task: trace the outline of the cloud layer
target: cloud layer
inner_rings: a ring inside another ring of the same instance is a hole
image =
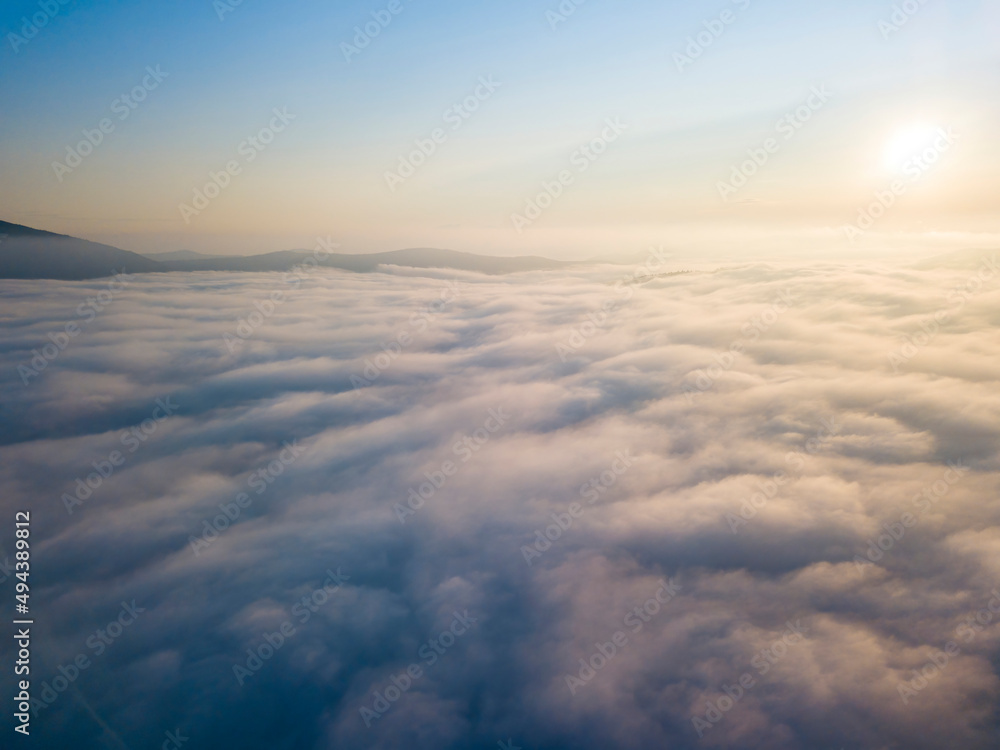
[[[318,270],[292,284],[280,274],[139,274],[110,292],[106,282],[3,282],[1,499],[5,513],[32,508],[33,605],[37,612],[32,692],[54,686],[32,726],[39,747],[157,747],[179,728],[189,748],[483,748],[510,741],[522,748],[993,748],[998,734],[1000,612],[999,389],[1000,269],[972,258],[920,268],[872,265],[760,265],[668,275],[606,266],[500,277],[389,268],[367,275]],[[80,653],[90,662],[72,681],[66,676]],[[70,320],[81,330],[67,341],[58,334]],[[121,626],[123,603],[142,610]],[[3,679],[12,673],[12,651],[4,650]]]

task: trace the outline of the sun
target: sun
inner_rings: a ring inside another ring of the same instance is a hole
[[[909,160],[931,145],[940,130],[938,126],[924,122],[912,124],[897,130],[889,137],[883,150],[882,163],[885,169],[892,172],[899,172]]]

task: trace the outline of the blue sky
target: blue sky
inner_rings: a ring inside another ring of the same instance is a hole
[[[362,251],[429,245],[484,252],[564,255],[637,251],[650,242],[710,247],[731,244],[733,238],[822,239],[853,216],[885,177],[875,167],[886,142],[915,123],[961,128],[964,140],[877,230],[882,239],[944,233],[977,242],[996,231],[982,197],[996,187],[997,150],[988,134],[995,131],[1000,11],[985,2],[926,2],[901,28],[884,39],[877,25],[893,14],[893,2],[845,2],[832,6],[755,0],[679,3],[586,1],[553,30],[546,15],[558,2],[469,3],[400,1],[401,12],[349,63],[340,47],[389,2],[347,3],[245,1],[220,18],[213,2],[77,2],[67,3],[25,45],[16,42],[24,17],[40,12],[39,3],[9,2],[1,15],[0,91],[9,103],[1,119],[0,192],[8,220],[76,234],[138,250],[261,251],[308,245],[318,233],[338,236],[346,248]],[[827,85],[832,99],[769,161],[735,203],[720,201],[717,185],[816,85]],[[629,129],[525,232],[513,231],[510,218],[568,163],[574,149],[598,135],[607,117],[618,117]],[[384,174],[442,123],[442,113],[475,90],[479,76],[492,76],[501,86],[396,192],[388,190]],[[185,223],[178,206],[237,154],[239,143],[268,124],[273,108],[286,108],[296,119],[195,218]],[[110,112],[111,102],[141,82],[146,67],[159,65],[169,76],[61,183],[51,165]],[[694,63],[679,72],[673,55],[726,10],[734,19]]]

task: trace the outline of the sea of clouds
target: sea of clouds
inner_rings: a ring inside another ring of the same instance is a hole
[[[0,475],[2,598],[13,602],[13,513],[32,509],[33,710],[31,746],[90,748],[746,748],[784,750],[995,748],[1000,736],[1000,387],[1000,270],[989,254],[933,264],[756,264],[719,268],[593,266],[504,276],[391,268],[364,275],[321,269],[305,274],[134,274],[112,289],[108,282],[0,281]],[[12,690],[14,648],[0,646],[0,684]]]

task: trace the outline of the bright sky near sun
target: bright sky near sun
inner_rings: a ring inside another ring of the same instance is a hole
[[[668,3],[642,0],[456,3],[404,0],[365,2],[186,0],[178,2],[14,2],[0,10],[0,90],[5,104],[0,122],[0,218],[142,251],[255,252],[313,246],[317,235],[336,237],[346,252],[431,246],[505,255],[538,253],[560,258],[637,253],[650,243],[706,253],[862,252],[884,248],[997,246],[1000,104],[1000,4],[981,0],[811,3],[756,0]]]

